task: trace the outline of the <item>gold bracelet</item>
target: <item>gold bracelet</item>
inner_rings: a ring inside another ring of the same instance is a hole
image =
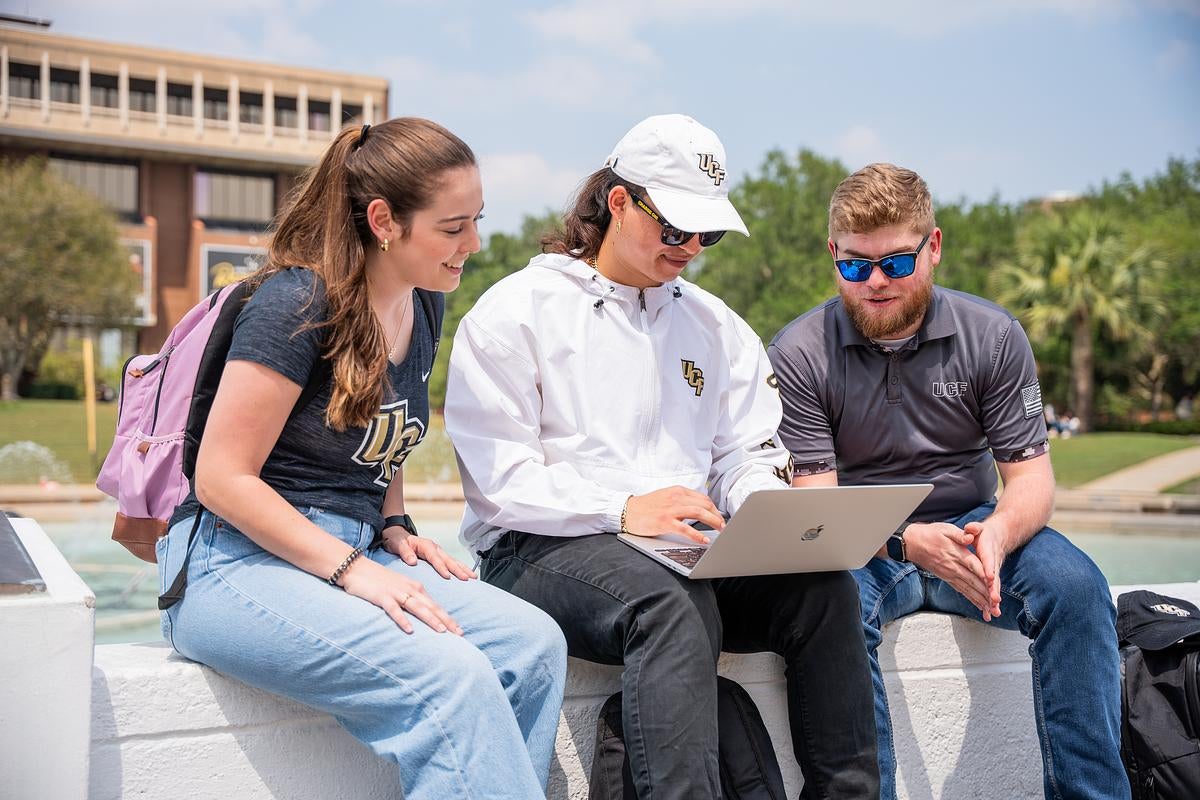
[[[622,509],[619,526],[620,533],[629,534],[632,532],[627,528],[627,513],[629,500],[632,499],[632,494],[625,502]]]

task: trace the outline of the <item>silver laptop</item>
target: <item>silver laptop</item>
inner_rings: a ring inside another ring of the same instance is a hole
[[[703,529],[712,542],[705,547],[674,533],[652,538],[620,533],[617,538],[679,573],[695,579],[856,569],[863,567],[891,535],[933,489],[932,484],[907,484],[903,485],[784,488],[753,492],[720,533]]]

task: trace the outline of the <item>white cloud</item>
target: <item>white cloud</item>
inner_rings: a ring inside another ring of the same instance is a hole
[[[1160,72],[1170,74],[1187,68],[1195,61],[1196,49],[1192,43],[1180,39],[1176,39],[1171,41],[1155,59],[1155,65]]]
[[[488,153],[480,156],[480,167],[484,189],[486,218],[484,231],[517,231],[525,214],[537,214],[546,209],[561,211],[575,190],[588,173],[586,169],[555,166],[536,153]]]
[[[117,42],[135,41],[140,44],[194,53],[222,55],[259,61],[282,62],[315,65],[328,54],[327,46],[318,38],[303,31],[307,17],[321,10],[326,0],[208,0],[204,3],[155,0],[107,0],[103,4],[90,0],[47,0],[30,6],[30,14],[50,19],[54,23],[51,30],[77,36]]]
[[[1056,13],[1086,19],[1133,13],[1137,8],[1137,0],[982,0],[973,3],[960,0],[916,0],[899,4],[893,0],[856,0],[852,2],[829,2],[819,0],[744,0],[736,4],[725,0],[660,0],[651,3],[638,0],[611,0],[602,4],[580,0],[526,13],[525,20],[548,41],[564,41],[576,46],[647,63],[659,61],[653,47],[638,37],[661,34],[666,24],[683,36],[719,35],[723,24],[736,19],[757,18],[768,24],[785,22],[803,27],[811,24],[857,26],[888,30],[908,36],[931,37],[1008,18],[1045,13]],[[1183,5],[1196,0],[1156,0],[1162,4]]]

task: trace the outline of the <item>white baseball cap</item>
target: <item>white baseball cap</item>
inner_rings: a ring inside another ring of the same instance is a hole
[[[692,118],[681,114],[654,115],[640,122],[622,137],[604,164],[622,178],[643,187],[665,220],[674,227],[690,232],[733,230],[748,236],[748,231],[740,216],[728,198],[729,186],[726,176],[726,151],[715,133]]]

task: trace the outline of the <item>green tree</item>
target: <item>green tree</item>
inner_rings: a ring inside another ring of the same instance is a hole
[[[99,201],[48,171],[41,159],[29,159],[19,163],[0,162],[0,316],[0,399],[14,399],[17,379],[32,353],[44,352],[53,329],[66,321],[111,326],[134,315],[134,297],[139,284],[119,243],[115,217]]]
[[[1163,266],[1145,245],[1130,247],[1127,234],[1112,217],[1078,203],[1031,215],[1018,234],[1015,260],[995,271],[990,288],[995,298],[1018,313],[1034,341],[1044,342],[1063,330],[1070,338],[1071,403],[1084,431],[1091,427],[1095,392],[1095,353],[1098,336],[1128,343],[1135,354],[1148,349],[1153,336],[1147,322],[1164,308],[1158,296],[1158,278]]]
[[[1154,352],[1137,378],[1150,400],[1151,411],[1158,411],[1165,394],[1177,398],[1200,394],[1200,160],[1171,159],[1164,170],[1137,184],[1127,174],[1114,182],[1104,184],[1088,198],[1093,205],[1126,221],[1134,244],[1148,245],[1167,262],[1162,281],[1163,312],[1149,322],[1154,335]]]
[[[826,250],[829,200],[838,183],[849,173],[839,161],[826,159],[805,148],[792,159],[778,149],[769,153],[758,173],[746,177],[731,192],[731,200],[742,215],[751,234],[748,239],[735,233],[727,235],[720,243],[706,252],[689,277],[721,298],[767,340],[792,319],[835,293],[834,270]]]
[[[943,259],[937,270],[937,282],[941,285],[980,296],[988,296],[988,276],[1003,263],[1012,260],[1016,237],[1018,214],[1014,208],[993,197],[987,203],[969,204],[964,200],[936,205],[935,214],[937,223],[943,232]]]
[[[560,225],[558,215],[548,212],[539,217],[527,216],[518,235],[496,233],[489,236],[485,247],[468,260],[459,288],[446,296],[446,311],[443,326],[443,340],[433,374],[430,379],[430,408],[444,408],[448,361],[454,335],[461,320],[485,291],[502,278],[524,267],[532,257],[541,252],[540,240],[544,235]]]

